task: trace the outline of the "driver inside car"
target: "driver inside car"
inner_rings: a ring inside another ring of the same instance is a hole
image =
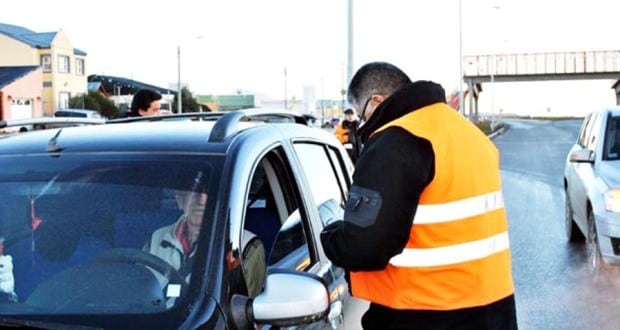
[[[207,194],[203,192],[196,192],[181,190],[177,190],[175,193],[176,204],[183,213],[177,221],[172,224],[158,229],[154,232],[143,248],[144,251],[154,255],[166,261],[174,268],[189,282],[189,278],[196,248],[196,244],[200,230],[207,200]],[[165,281],[162,285],[166,285]]]

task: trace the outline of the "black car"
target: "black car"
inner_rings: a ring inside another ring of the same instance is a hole
[[[59,128],[0,136],[0,299],[0,324],[56,328],[75,326],[117,329],[173,329],[184,328],[229,329],[262,326],[299,326],[303,328],[344,328],[346,306],[350,301],[343,270],[334,266],[325,256],[318,236],[325,222],[342,218],[344,204],[351,181],[352,165],[343,147],[330,133],[305,125],[304,118],[291,112],[251,109],[231,112],[202,121],[179,120],[107,123],[102,125]],[[181,193],[203,197],[203,208],[199,210],[197,239],[187,255],[177,246],[155,237],[163,231],[179,239],[184,250],[187,246],[180,238],[181,233],[190,232],[189,212],[179,197]],[[153,248],[165,254],[152,254]]]

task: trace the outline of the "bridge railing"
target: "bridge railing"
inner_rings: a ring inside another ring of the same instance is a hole
[[[609,51],[590,51],[568,52],[530,53],[500,54],[465,56],[464,59],[464,70],[465,76],[515,75],[537,75],[560,74],[602,73],[607,72],[620,72],[620,50],[613,50]]]

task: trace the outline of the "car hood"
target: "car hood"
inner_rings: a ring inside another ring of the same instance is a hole
[[[602,162],[599,166],[598,171],[600,176],[610,187],[615,188],[620,188],[620,161],[608,161]]]

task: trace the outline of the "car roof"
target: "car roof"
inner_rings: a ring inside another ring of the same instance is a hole
[[[611,107],[606,109],[606,111],[610,112],[614,117],[619,116],[620,116],[620,106],[616,107]]]
[[[608,106],[610,107],[606,107],[600,108],[591,112],[592,113],[597,113],[604,114],[609,113],[613,116],[620,116],[620,106]]]
[[[325,136],[318,129],[297,123],[271,123],[263,121],[269,112],[262,111],[236,111],[222,115],[216,120],[207,121],[173,120],[152,121],[145,119],[143,121],[117,122],[102,125],[70,127],[51,129],[8,135],[0,137],[0,155],[57,152],[118,152],[122,151],[143,152],[194,152],[225,153],[229,145],[234,141],[236,136],[251,134],[250,129],[257,132],[261,131],[259,140],[269,140],[282,139],[286,134],[290,137],[300,136],[321,138]],[[262,118],[259,122],[247,116],[253,114]],[[281,128],[273,130],[274,126]]]

